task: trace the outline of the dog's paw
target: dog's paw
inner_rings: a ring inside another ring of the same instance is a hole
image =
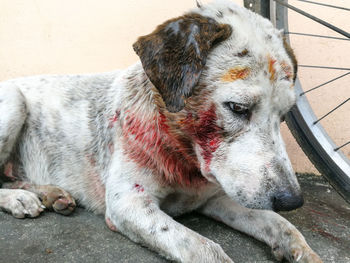
[[[203,243],[206,249],[203,251],[200,249],[197,250],[196,253],[200,253],[199,258],[202,259],[197,261],[199,262],[215,262],[230,263],[234,263],[230,257],[226,254],[219,244],[205,238],[202,238],[201,242]],[[188,262],[194,262],[193,260],[189,260]],[[190,258],[194,259],[193,258],[192,255]]]
[[[40,196],[43,204],[46,208],[54,210],[55,212],[60,214],[67,215],[71,214],[74,210],[76,206],[75,200],[73,198],[69,193],[62,189],[56,186],[50,185],[46,185],[44,186],[40,186],[40,192],[41,192]]]
[[[273,246],[272,251],[276,259],[280,261],[285,257],[289,262],[306,263],[321,263],[323,262],[319,256],[310,248],[301,234],[297,231],[287,231],[284,239],[288,243],[284,245],[277,245]]]
[[[5,197],[3,204],[3,209],[8,212],[12,214],[15,218],[24,218],[27,216],[33,218],[39,216],[42,211],[43,211],[43,207],[39,199],[35,194],[28,191],[18,189],[14,189]]]

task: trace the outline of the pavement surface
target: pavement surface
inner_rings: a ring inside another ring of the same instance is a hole
[[[0,263],[35,262],[82,262],[86,263],[93,262],[133,262],[148,263],[169,262],[146,248],[136,244],[120,234],[110,231],[105,225],[103,216],[92,214],[79,207],[72,215],[66,217],[50,212],[43,213],[38,219],[16,219],[7,214],[0,212]],[[322,177],[311,175],[299,175],[299,181],[303,189],[306,202],[304,206],[296,211],[288,212],[282,214],[302,232],[309,244],[321,257],[325,263],[331,262],[338,263],[350,263],[350,205],[343,200],[329,185]],[[246,263],[257,262],[271,263],[275,262],[268,246],[252,238],[219,223],[195,213],[191,213],[176,219],[183,224],[220,244],[229,256],[237,263],[242,262]]]

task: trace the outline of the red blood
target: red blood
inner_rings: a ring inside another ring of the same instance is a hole
[[[120,111],[118,110],[117,109],[113,117],[111,118],[109,118],[109,128],[112,128],[115,122],[119,119]]]
[[[138,192],[144,192],[144,190],[143,186],[140,185],[135,183],[134,186],[134,188],[136,188]]]
[[[187,131],[194,137],[196,143],[200,145],[202,149],[202,153],[201,154],[205,162],[205,167],[206,171],[208,171],[214,153],[218,148],[221,142],[221,133],[222,129],[216,124],[217,119],[216,112],[216,108],[213,103],[208,110],[200,112],[199,115],[199,121],[193,121],[192,117],[187,116],[186,127]]]
[[[174,134],[170,131],[170,127],[165,115],[161,113],[148,119],[141,119],[130,113],[126,117],[124,123],[122,123],[123,138],[125,138],[124,145],[125,153],[141,167],[152,170],[167,184],[173,184],[190,185],[199,181],[204,181],[200,173],[197,162],[195,158],[190,140]]]
[[[198,117],[194,118],[192,113],[188,113],[186,118],[177,123],[178,126],[171,126],[165,115],[162,113],[147,119],[139,119],[136,114],[128,113],[124,120],[122,127],[125,153],[141,167],[155,171],[165,183],[170,184],[193,185],[199,185],[206,181],[200,172],[199,165],[194,152],[193,145],[194,140],[202,149],[202,156],[205,161],[206,169],[209,169],[210,162],[221,141],[220,136],[221,128],[217,127],[216,120],[215,105],[213,104],[208,110],[199,112]],[[174,131],[170,128],[179,129]]]

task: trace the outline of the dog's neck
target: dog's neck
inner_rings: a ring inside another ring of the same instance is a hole
[[[193,148],[194,144],[193,140],[185,130],[183,121],[189,120],[185,110],[180,113],[171,113],[166,110],[165,105],[158,91],[150,81],[143,70],[141,64],[135,64],[124,78],[126,90],[125,95],[120,106],[120,117],[124,151],[140,168],[150,169],[167,184],[190,185],[197,185],[207,182],[200,172],[198,160]]]

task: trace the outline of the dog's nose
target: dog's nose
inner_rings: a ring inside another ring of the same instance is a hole
[[[277,212],[278,211],[288,211],[296,209],[300,207],[304,204],[304,199],[302,194],[295,194],[289,191],[285,190],[278,193],[274,195],[272,200],[273,204],[273,210]]]

